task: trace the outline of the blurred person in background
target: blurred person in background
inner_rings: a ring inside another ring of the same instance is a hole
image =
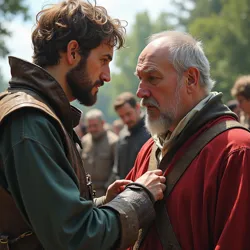
[[[237,78],[232,89],[231,88],[231,93],[234,98],[236,98],[239,104],[239,108],[243,111],[240,116],[240,122],[249,129],[250,129],[250,75],[244,75]]]
[[[86,112],[85,118],[87,133],[81,140],[82,146],[82,150],[80,151],[83,162],[84,167],[86,172],[91,175],[91,179],[93,184],[93,188],[96,193],[96,197],[99,197],[105,195],[107,190],[106,184],[111,174],[115,156],[115,148],[118,136],[109,130],[106,130],[104,127],[105,122],[103,112],[97,109],[93,109]]]
[[[226,104],[231,111],[237,114],[237,115],[240,119],[241,110],[239,106],[239,104],[237,100],[231,100],[226,103]]]
[[[124,125],[123,121],[121,119],[117,119],[113,121],[112,126],[112,131],[119,136],[121,130],[123,129]]]
[[[124,179],[134,165],[137,155],[143,145],[150,137],[150,135],[146,129],[143,117],[142,117],[140,105],[137,101],[135,95],[129,92],[124,92],[119,95],[115,100],[113,105],[115,110],[117,114],[124,123],[124,128],[120,131],[119,138],[117,145],[115,160],[113,171],[113,176],[116,176],[116,178]]]
[[[79,123],[74,129],[75,132],[79,138],[80,139],[87,133],[86,128],[84,114],[82,113],[80,118]]]

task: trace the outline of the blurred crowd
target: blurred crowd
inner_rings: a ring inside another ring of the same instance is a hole
[[[116,180],[125,178],[133,166],[138,153],[145,142],[151,137],[145,127],[143,113],[135,95],[129,92],[123,92],[114,101],[113,107],[118,117],[111,125],[105,121],[105,116],[101,110],[95,109],[91,109],[85,114],[83,114],[78,125],[75,129],[76,132],[81,141],[81,148],[77,147],[81,156],[87,173],[90,174],[96,196],[99,197],[105,194],[108,186]]]

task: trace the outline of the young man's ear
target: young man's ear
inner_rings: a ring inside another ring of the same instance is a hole
[[[72,40],[68,43],[67,48],[67,62],[71,65],[77,64],[79,62],[80,58],[78,51],[79,49],[79,45],[77,41],[76,40]]]

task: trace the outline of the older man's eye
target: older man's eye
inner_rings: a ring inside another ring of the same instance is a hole
[[[150,76],[147,78],[149,82],[153,82],[153,81],[157,80],[157,77],[153,76]]]

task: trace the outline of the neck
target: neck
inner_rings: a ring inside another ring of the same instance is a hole
[[[200,91],[202,92],[197,93],[197,95],[190,97],[189,100],[186,101],[185,105],[182,106],[185,107],[182,111],[182,112],[178,118],[179,119],[176,119],[173,125],[169,128],[169,132],[171,132],[172,133],[178,125],[181,120],[199,103],[209,95],[210,94],[205,93],[205,91]]]

